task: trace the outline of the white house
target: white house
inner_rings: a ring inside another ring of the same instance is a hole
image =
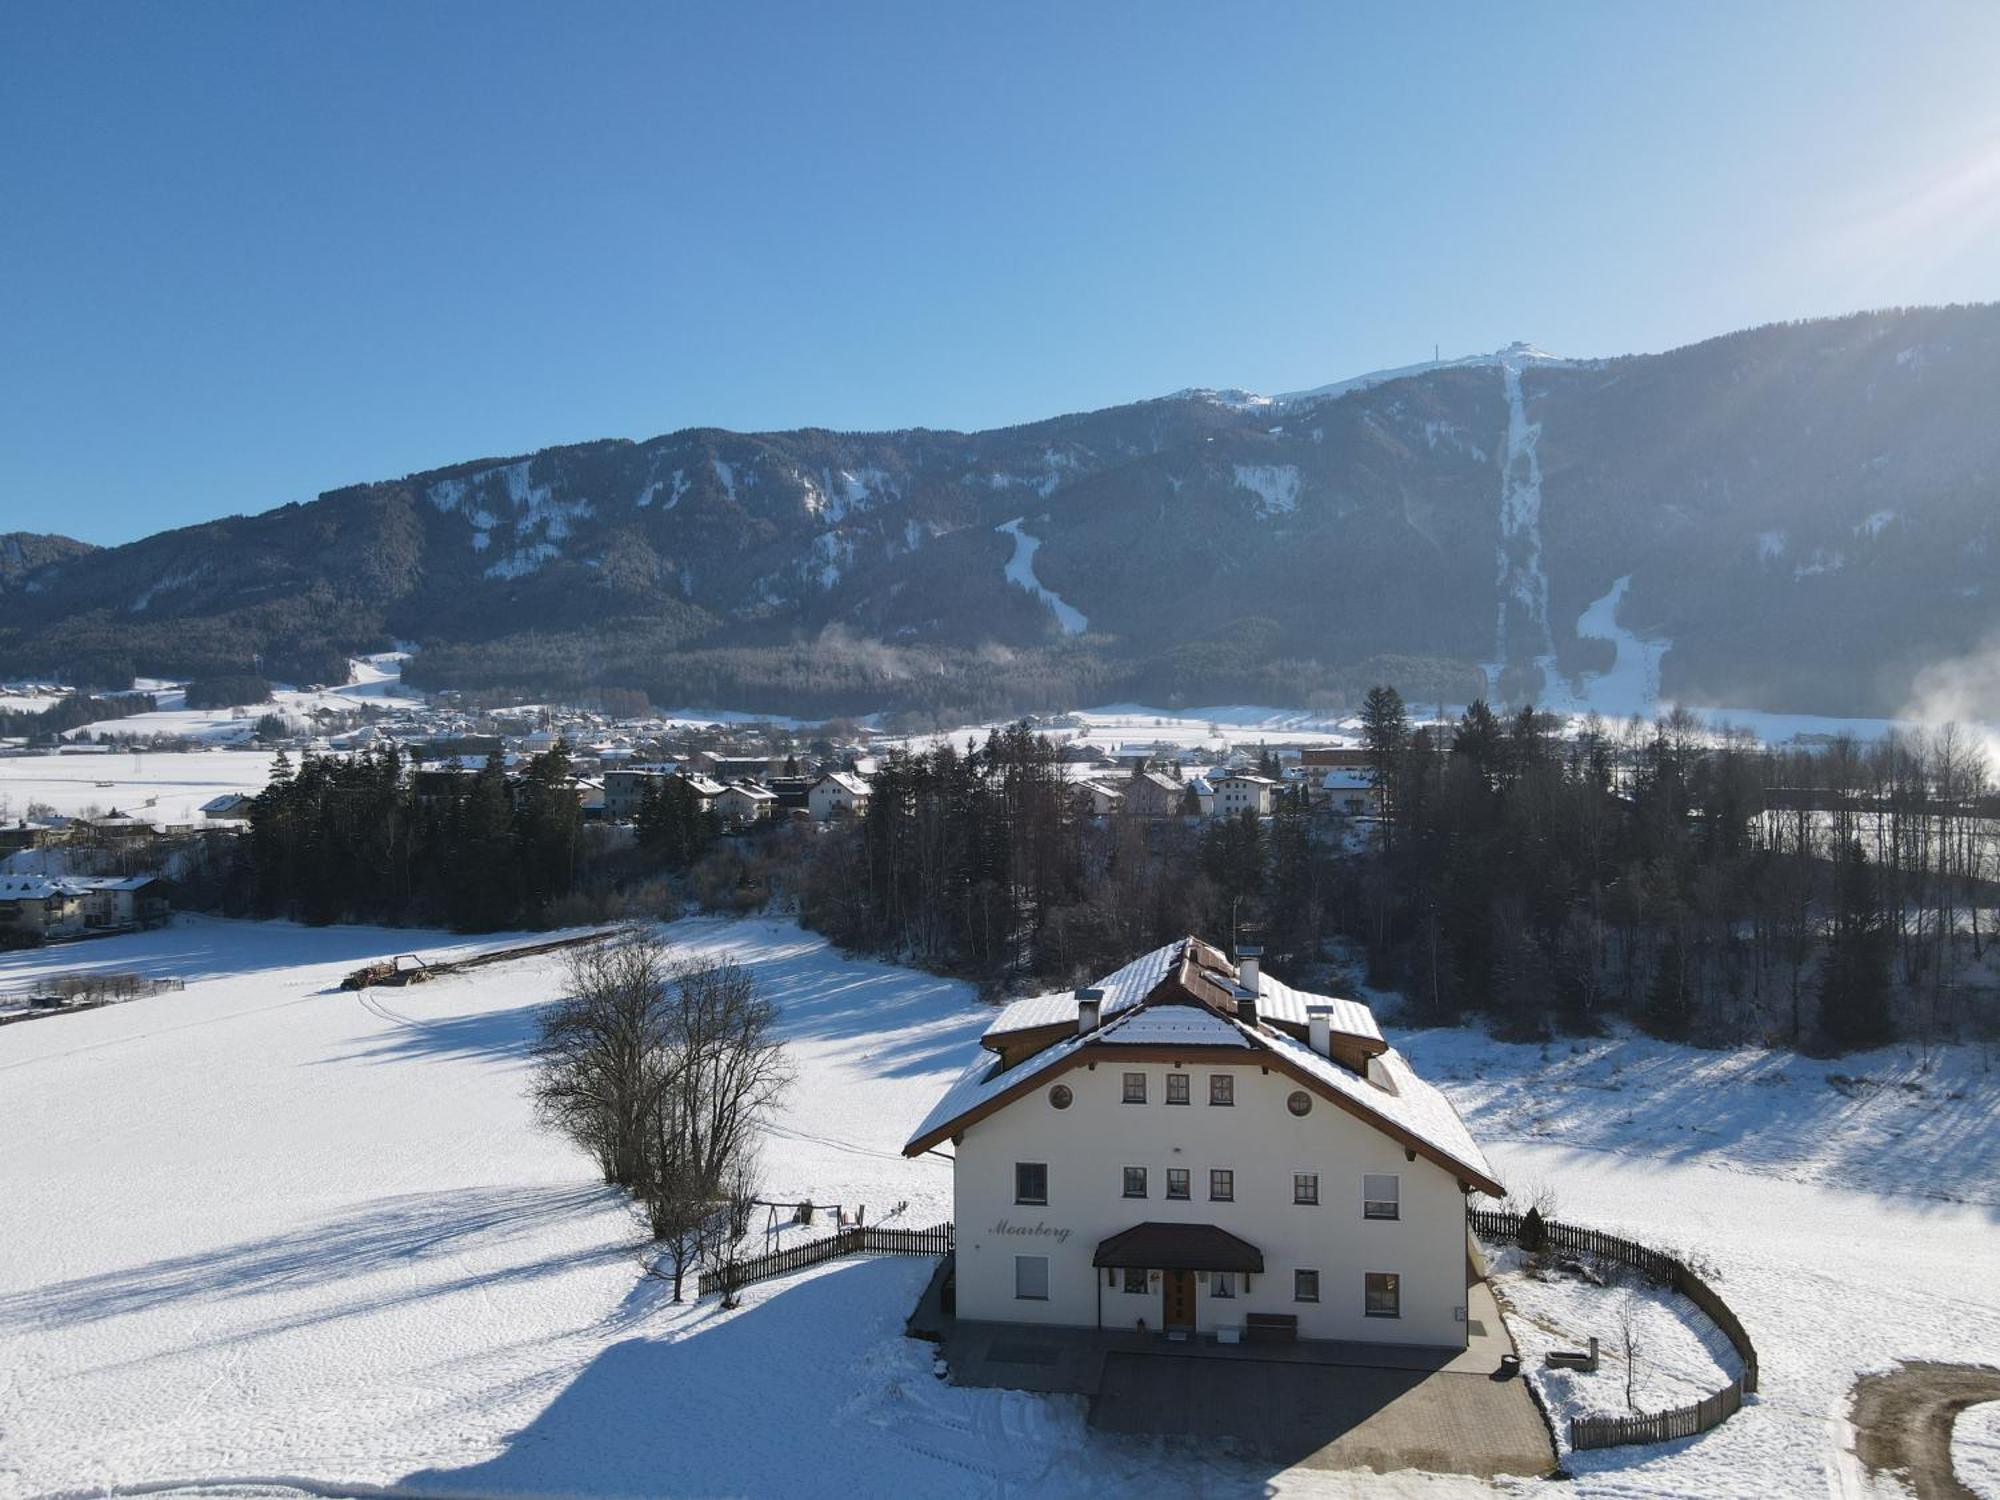
[[[812,817],[818,821],[826,821],[838,814],[855,815],[865,810],[870,796],[869,784],[853,772],[835,771],[820,777],[810,788],[808,803]]]
[[[603,815],[607,820],[624,822],[636,817],[648,788],[677,773],[678,767],[672,762],[649,764],[631,764],[606,769],[603,774]]]
[[[726,784],[714,799],[715,809],[724,822],[732,824],[747,824],[771,815],[778,801],[774,792],[754,782]]]
[[[1020,1000],[1005,1008],[982,1036],[984,1052],[939,1100],[905,1146],[906,1156],[941,1150],[953,1158],[957,1315],[963,1319],[1238,1336],[1247,1323],[1303,1337],[1464,1348],[1467,1334],[1467,1193],[1504,1193],[1453,1106],[1384,1041],[1366,1005],[1296,991],[1262,972],[1252,949],[1239,967],[1192,937],[1146,954],[1087,989]]]
[[[1318,785],[1327,804],[1335,810],[1351,817],[1378,814],[1380,807],[1380,792],[1370,771],[1350,768],[1335,768],[1324,773]]]
[[[1214,793],[1213,812],[1214,816],[1235,816],[1247,810],[1261,817],[1272,813],[1278,782],[1255,772],[1237,770],[1215,773],[1208,778]]]

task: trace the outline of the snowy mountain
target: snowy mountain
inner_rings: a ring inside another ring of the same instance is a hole
[[[473,461],[107,548],[0,566],[0,671],[91,678],[243,670],[322,681],[341,657],[415,640],[412,683],[544,691],[594,684],[642,689],[657,701],[810,712],[1054,709],[1092,700],[1304,702],[1388,676],[1413,696],[1591,700],[1591,684],[1614,680],[1688,700],[1821,713],[1893,712],[1922,665],[1975,649],[1992,630],[2000,500],[2000,306],[1898,311],[1756,329],[1657,355],[1572,362],[1522,343],[1273,397],[1206,389],[992,432],[736,433],[706,428]]]

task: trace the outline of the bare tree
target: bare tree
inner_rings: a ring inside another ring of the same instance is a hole
[[[653,1233],[670,1262],[675,1301],[683,1300],[685,1275],[721,1254],[728,1257],[747,1226],[754,1190],[756,1129],[792,1078],[775,1031],[776,1007],[758,994],[751,976],[734,964],[709,960],[684,964],[674,971],[672,997],[650,1072],[654,1080],[645,1134],[647,1151],[636,1190],[645,1206]]]
[[[537,1068],[534,1094],[543,1119],[595,1154],[607,1182],[635,1188],[646,1173],[648,1126],[662,1082],[660,1058],[669,1050],[673,1028],[670,983],[673,971],[668,945],[651,934],[636,935],[571,951],[566,966],[569,996],[543,1011],[534,1052]]]
[[[1636,1371],[1638,1358],[1644,1351],[1637,1313],[1637,1293],[1628,1292],[1620,1306],[1618,1328],[1625,1364],[1625,1398],[1629,1410],[1635,1412],[1639,1409],[1635,1400]]]

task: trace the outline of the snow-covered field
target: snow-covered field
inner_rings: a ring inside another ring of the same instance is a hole
[[[45,804],[64,817],[114,810],[168,823],[200,822],[202,805],[224,792],[260,792],[268,782],[275,755],[268,751],[220,750],[188,752],[114,751],[98,754],[0,756],[0,822],[25,818],[30,804]]]
[[[298,724],[310,724],[314,713],[322,709],[351,713],[368,704],[380,706],[398,701],[419,702],[421,695],[401,684],[401,665],[410,653],[399,651],[350,660],[350,682],[317,690],[274,687],[271,702],[239,708],[191,709],[185,705],[184,684],[142,682],[139,687],[154,694],[159,707],[153,711],[119,719],[99,721],[66,733],[65,738],[104,735],[141,737],[159,735],[183,737],[218,745],[246,741],[254,735],[257,718],[272,713]]]
[[[933,1377],[928,1349],[898,1336],[929,1263],[848,1261],[752,1288],[738,1311],[672,1306],[637,1270],[638,1226],[577,1152],[533,1126],[524,1053],[534,1007],[557,992],[555,960],[527,960],[365,997],[332,988],[346,971],[377,954],[492,946],[420,933],[184,920],[166,930],[0,960],[0,989],[85,965],[185,977],[186,991],[0,1030],[0,1205],[0,1493],[99,1492],[112,1485],[277,1480],[324,1494],[375,1485],[436,1494],[1488,1494],[1469,1482],[1284,1473],[1094,1436],[1076,1402],[947,1387]],[[1934,1124],[1913,1133],[1887,1105],[1732,1073],[1627,1067],[1618,1090],[1468,1034],[1426,1031],[1408,1039],[1462,1101],[1505,1178],[1554,1185],[1564,1216],[1703,1252],[1761,1347],[1765,1395],[1712,1435],[1663,1448],[1581,1456],[1578,1492],[1588,1495],[1862,1494],[1841,1455],[1845,1393],[1856,1373],[1900,1358],[1989,1359],[2000,1346],[1996,1211],[1989,1191],[2000,1148],[1992,1077],[1953,1057],[1964,1098],[1935,1101]],[[782,1008],[800,1079],[766,1146],[765,1195],[866,1207],[869,1220],[929,1225],[948,1211],[948,1167],[896,1151],[989,1017],[963,986],[835,953],[788,923],[679,923],[674,940],[744,961]],[[1615,1109],[1633,1118],[1601,1151],[1509,1107],[1508,1095],[1541,1093],[1610,1125]],[[1857,1110],[1846,1154],[1809,1156],[1814,1126]],[[1672,1093],[1702,1092],[1710,1115],[1758,1124],[1700,1135]],[[1892,1168],[1864,1164],[1866,1140],[1920,1185],[1891,1195]],[[1931,1179],[1965,1202],[1922,1196]]]

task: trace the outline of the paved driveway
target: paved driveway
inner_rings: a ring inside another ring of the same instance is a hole
[[[1416,1469],[1483,1476],[1540,1474],[1553,1468],[1556,1460],[1545,1428],[1521,1379],[1496,1381],[1483,1374],[1397,1370],[1243,1359],[1222,1363],[1161,1353],[1113,1352],[1106,1356],[1099,1389],[1090,1406],[1091,1425],[1112,1432],[1177,1437],[1278,1464],[1323,1469]]]

